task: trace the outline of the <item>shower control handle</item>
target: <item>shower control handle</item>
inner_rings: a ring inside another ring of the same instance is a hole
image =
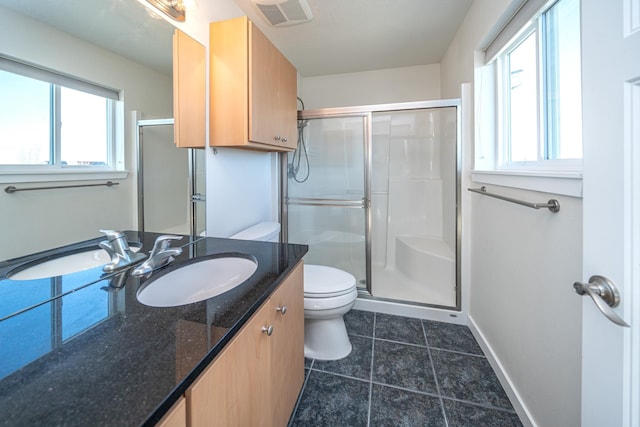
[[[283,306],[278,306],[276,309],[277,312],[280,312],[280,314],[285,315],[287,310],[287,309],[286,305],[281,305]]]

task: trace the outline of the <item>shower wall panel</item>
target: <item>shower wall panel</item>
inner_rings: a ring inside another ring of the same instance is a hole
[[[401,299],[436,305],[456,306],[455,288],[456,284],[455,254],[456,216],[456,135],[450,138],[451,122],[455,131],[456,108],[437,108],[431,109],[374,113],[372,117],[371,238],[372,270],[371,287],[373,295],[393,299]]]

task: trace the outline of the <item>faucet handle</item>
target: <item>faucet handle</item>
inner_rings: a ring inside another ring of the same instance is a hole
[[[160,252],[168,249],[172,240],[181,240],[184,236],[170,235],[161,235],[156,239],[150,256],[152,257]]]
[[[109,242],[110,242],[119,238],[124,237],[124,233],[120,232],[122,231],[107,229],[101,229],[100,232],[105,234]]]

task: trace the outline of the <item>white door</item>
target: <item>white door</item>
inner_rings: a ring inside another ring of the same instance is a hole
[[[620,305],[614,309],[631,327],[621,327],[608,320],[587,295],[583,296],[582,426],[640,426],[639,406],[640,306],[640,161],[640,0],[582,0],[582,57],[584,172],[583,273],[582,282],[586,282],[593,275],[607,276],[617,287],[621,297]]]

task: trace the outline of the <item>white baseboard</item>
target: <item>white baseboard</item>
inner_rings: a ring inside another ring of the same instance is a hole
[[[513,383],[503,368],[502,364],[480,330],[471,316],[468,316],[468,326],[479,344],[487,359],[497,376],[504,390],[512,404],[522,423],[526,427],[537,427],[530,412],[523,402],[518,392]]]
[[[378,300],[370,298],[357,298],[353,309],[416,318],[427,320],[440,321],[449,323],[467,325],[467,320],[466,313],[456,311],[416,305],[412,305],[409,303],[396,302],[383,300]]]

